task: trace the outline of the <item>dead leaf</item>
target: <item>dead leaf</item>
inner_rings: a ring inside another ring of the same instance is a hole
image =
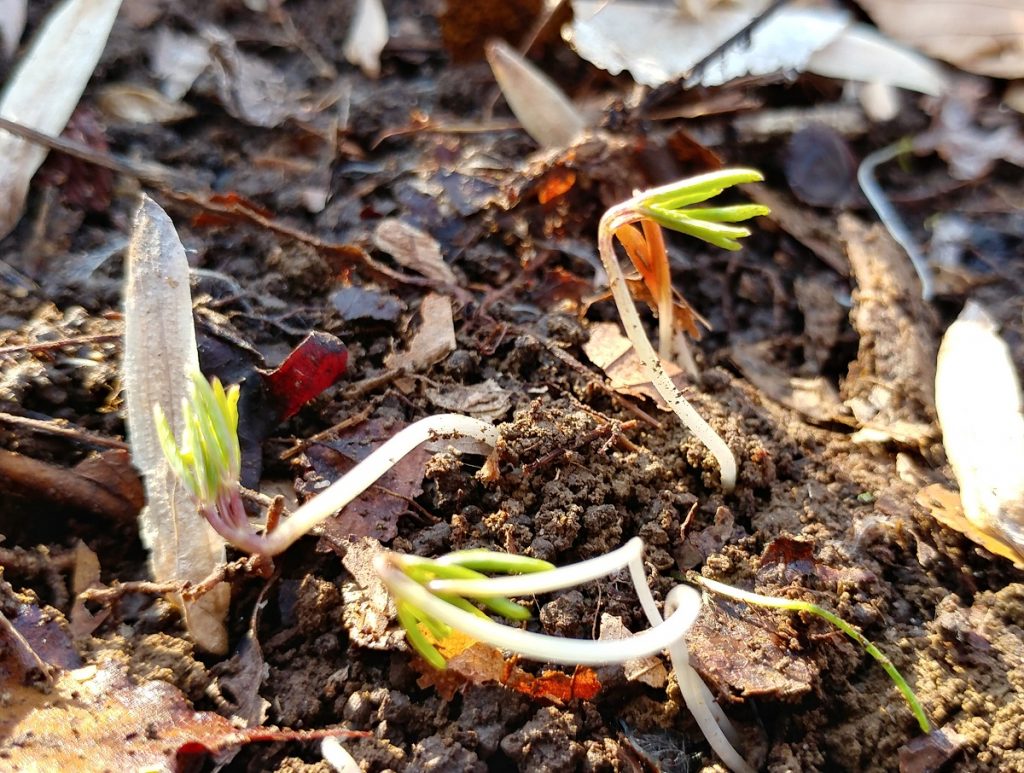
[[[376,79],[380,74],[380,56],[389,39],[388,21],[381,0],[357,0],[353,20],[343,47],[344,56],[350,63],[359,67],[367,77]]]
[[[921,153],[935,151],[949,164],[951,176],[961,180],[977,180],[986,176],[998,161],[1005,161],[1024,168],[1024,136],[1014,119],[994,127],[981,128],[976,121],[982,99],[988,89],[967,81],[959,83],[954,93],[942,102],[930,129],[914,137],[914,150]]]
[[[969,300],[957,320],[945,332],[939,352],[935,377],[936,405],[946,454],[957,480],[964,515],[973,525],[1011,545],[1024,557],[1024,417],[1020,384],[1009,348],[998,332],[996,322],[980,304]]]
[[[590,328],[590,338],[583,348],[590,361],[603,370],[608,378],[611,386],[615,391],[628,395],[647,397],[655,401],[661,410],[669,410],[668,405],[654,387],[628,339],[623,335],[617,323],[595,323]],[[680,389],[687,384],[685,376],[680,368],[671,362],[662,362],[665,370]]]
[[[396,323],[405,307],[396,296],[359,286],[340,288],[330,294],[329,300],[344,321],[367,320],[392,323]]]
[[[192,107],[182,102],[171,100],[154,90],[132,84],[122,83],[105,85],[97,94],[97,103],[108,119],[128,123],[148,124],[153,123],[171,123],[192,117],[197,113]]]
[[[694,66],[719,46],[738,33],[764,8],[761,0],[746,0],[712,8],[697,22],[672,6],[627,0],[611,3],[600,0],[574,0],[574,20],[563,28],[563,36],[582,58],[615,75],[627,69],[636,82],[647,86],[656,87],[687,75]],[[754,30],[747,45],[733,46],[700,74],[699,84],[706,87],[721,85],[741,76],[803,71],[814,53],[832,42],[850,22],[845,12],[824,8],[798,8],[784,7],[774,13]]]
[[[78,598],[79,594],[92,587],[100,587],[100,564],[97,554],[79,539],[75,547],[75,560],[72,578],[72,593],[75,597],[70,613],[69,627],[73,639],[77,641],[89,637],[110,614],[110,609],[104,609],[95,615],[89,612],[84,602]]]
[[[406,352],[389,354],[385,359],[386,366],[390,368],[404,368],[412,372],[422,371],[442,360],[456,348],[456,343],[451,303],[447,296],[429,292],[423,299],[420,306],[421,326],[413,336]]]
[[[457,285],[458,281],[453,271],[445,262],[441,252],[440,244],[429,234],[405,221],[395,218],[385,218],[378,222],[373,232],[373,242],[377,249],[392,256],[399,264],[437,282],[448,285]]]
[[[916,501],[930,513],[940,523],[962,534],[972,541],[994,554],[1012,561],[1018,569],[1024,569],[1024,554],[998,534],[994,534],[974,524],[965,517],[962,507],[959,494],[950,490],[941,484],[932,484],[918,491]]]
[[[962,751],[968,746],[970,740],[949,728],[938,728],[926,735],[915,737],[899,748],[898,752],[900,773],[934,773],[941,770]]]
[[[531,138],[544,148],[568,147],[584,129],[586,125],[581,113],[564,93],[549,77],[501,39],[496,39],[488,42],[485,48],[486,57],[503,95],[511,110]]]
[[[162,452],[153,415],[153,405],[161,405],[176,437],[181,437],[183,424],[182,399],[187,393],[190,373],[199,371],[187,262],[183,247],[168,215],[154,202],[144,195],[135,217],[127,258],[125,297],[124,398],[133,460],[144,476],[147,504],[139,516],[141,538],[149,551],[152,576],[157,582],[200,583],[225,561],[224,541],[197,512],[194,501],[175,477]],[[201,648],[221,654],[227,650],[227,633],[224,625],[231,589],[224,582],[199,599],[186,605],[180,596],[172,600],[184,610],[187,627]]]
[[[217,93],[224,108],[230,115],[252,126],[268,128],[276,127],[290,119],[309,120],[316,112],[304,104],[294,85],[288,82],[283,73],[265,61],[241,51],[232,37],[224,30],[209,25],[202,32],[210,47],[210,67],[216,82]]]
[[[162,83],[162,92],[170,101],[177,101],[183,98],[199,76],[210,65],[210,44],[197,36],[175,33],[162,26],[157,32],[149,55],[150,67],[154,74]]]
[[[656,689],[663,689],[667,681],[668,672],[662,660],[655,655],[626,661],[623,664],[624,675],[628,681],[638,681]],[[622,618],[602,612],[598,640],[620,640],[628,638],[634,634],[623,625]]]
[[[1017,0],[945,0],[941,3],[911,2],[904,0],[859,0],[859,3],[883,32],[936,58],[945,60],[969,72],[1001,78],[1024,77],[1024,6]]]
[[[384,550],[379,541],[368,537],[353,539],[345,537],[336,537],[329,540],[331,548],[343,554],[342,562],[354,581],[342,583],[342,595],[343,601],[342,622],[352,642],[358,646],[369,649],[387,651],[403,651],[407,649],[403,629],[392,624],[397,613],[386,587],[372,566],[373,558]]]
[[[366,536],[385,542],[394,538],[397,533],[397,521],[410,507],[409,502],[421,494],[425,466],[432,454],[423,448],[417,448],[406,455],[386,473],[369,489],[322,525],[321,532],[328,541]],[[402,422],[380,419],[371,419],[346,430],[332,439],[311,445],[304,453],[315,473],[313,481],[303,481],[303,493],[312,494],[340,477],[405,426]]]
[[[100,57],[122,0],[66,0],[50,13],[45,24],[36,35],[28,53],[22,58],[0,97],[0,116],[52,136],[59,135],[72,115]],[[31,180],[47,156],[48,149],[0,130],[0,239],[10,233],[21,217]]]
[[[491,378],[481,383],[474,385],[447,385],[443,388],[432,386],[426,389],[426,395],[437,408],[447,411],[462,413],[492,422],[497,421],[506,415],[511,406],[510,393],[501,387]]]

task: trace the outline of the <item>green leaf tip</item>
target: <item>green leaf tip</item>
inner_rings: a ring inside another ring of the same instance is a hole
[[[210,507],[225,493],[237,488],[241,465],[240,448],[237,434],[239,389],[236,384],[226,389],[216,377],[210,383],[199,371],[191,375],[190,393],[181,403],[183,430],[180,444],[175,440],[170,423],[161,406],[155,405],[153,409],[157,433],[164,455],[173,471],[201,506]]]
[[[640,194],[637,210],[641,215],[668,229],[684,233],[730,251],[740,249],[739,239],[749,235],[750,231],[743,227],[727,225],[769,214],[769,207],[757,204],[747,204],[697,208],[690,206],[709,200],[729,188],[739,184],[762,181],[764,177],[759,171],[747,168],[721,170],[690,178]]]

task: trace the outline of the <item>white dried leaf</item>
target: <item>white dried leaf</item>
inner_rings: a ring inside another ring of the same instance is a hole
[[[407,351],[403,353],[393,353],[384,360],[388,368],[404,368],[411,372],[422,371],[442,360],[456,348],[456,342],[451,302],[447,296],[435,293],[429,293],[424,297],[420,307],[421,326],[413,336]]]
[[[1007,346],[998,333],[995,321],[979,303],[968,302],[961,314],[945,333],[938,355],[935,386],[937,410],[947,456],[958,482],[964,515],[977,528],[1000,535],[1024,555],[1024,421],[1020,384]]]
[[[489,41],[486,47],[486,56],[503,95],[511,110],[528,134],[542,147],[568,147],[585,128],[585,122],[580,112],[556,84],[518,52],[500,39]]]
[[[108,119],[121,122],[142,124],[159,123],[168,123],[188,119],[197,113],[192,107],[180,101],[172,100],[149,88],[127,83],[105,85],[97,94],[97,104]]]
[[[346,60],[359,67],[368,77],[377,78],[380,74],[380,56],[389,39],[388,21],[381,0],[359,0],[343,49]]]
[[[376,248],[390,255],[400,264],[438,282],[453,285],[457,284],[457,279],[453,271],[444,261],[439,243],[429,234],[398,218],[386,218],[379,221],[373,233],[373,242]]]
[[[51,13],[9,81],[0,100],[0,116],[49,135],[58,136],[70,118],[99,59],[122,0],[67,0]],[[47,149],[0,130],[0,239],[11,232],[21,216],[32,177],[46,158]]]
[[[935,62],[890,40],[868,25],[856,24],[844,29],[836,39],[812,55],[806,66],[806,71],[827,77],[893,86],[939,97],[949,89],[949,78]]]
[[[656,655],[628,660],[623,663],[624,675],[628,681],[638,681],[656,689],[662,689],[667,682],[668,673],[664,663]],[[621,640],[635,635],[624,626],[621,618],[607,613],[602,613],[600,624],[599,640]]]
[[[430,387],[426,390],[426,395],[435,407],[445,411],[457,412],[491,422],[498,421],[506,415],[511,406],[511,394],[491,378],[479,384],[469,385],[450,385]]]
[[[158,31],[149,54],[150,68],[155,76],[160,80],[162,93],[170,100],[179,100],[185,96],[201,73],[207,68],[210,62],[210,44],[196,36],[177,33],[162,27]]]
[[[127,280],[125,290],[124,398],[133,460],[143,477],[148,502],[140,515],[140,537],[150,553],[151,571],[156,582],[201,582],[225,559],[224,541],[198,513],[195,503],[169,467],[160,446],[153,415],[153,405],[161,405],[176,437],[182,437],[183,423],[182,399],[187,395],[190,375],[199,368],[185,251],[167,214],[145,195],[134,220],[127,256]],[[199,646],[211,652],[224,653],[227,649],[227,636],[224,624],[229,602],[229,586],[220,583],[212,592],[186,605],[179,596],[173,600],[184,610],[186,625]]]
[[[698,22],[671,7],[630,0],[608,3],[603,0],[577,0],[573,3],[574,21],[563,29],[563,36],[582,58],[613,74],[627,70],[638,83],[653,87],[681,78],[716,48],[741,31],[763,8],[764,2],[750,2],[712,8]],[[849,23],[849,16],[843,11],[822,8],[784,8],[774,13],[753,31],[749,45],[736,45],[708,65],[702,75],[700,85],[717,86],[743,76],[802,71],[813,54],[833,41]]]
[[[1001,78],[1024,77],[1024,4],[1019,0],[944,0],[940,2],[909,2],[905,0],[857,0],[883,32],[936,58],[947,61],[969,72]]]
[[[10,58],[16,50],[24,30],[27,16],[27,0],[0,0],[0,54],[4,58]]]

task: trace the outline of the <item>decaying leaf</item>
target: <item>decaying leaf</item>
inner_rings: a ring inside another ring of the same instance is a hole
[[[128,251],[125,296],[124,395],[133,460],[142,473],[147,495],[147,505],[140,514],[140,535],[150,554],[150,565],[154,580],[199,583],[225,561],[224,541],[199,514],[185,487],[179,484],[162,452],[153,416],[153,405],[161,405],[176,438],[183,436],[182,398],[187,394],[190,374],[199,370],[185,251],[167,214],[148,197],[144,197],[135,217]],[[205,596],[187,604],[179,597],[174,602],[184,610],[186,625],[198,644],[211,652],[224,653],[228,645],[224,623],[229,601],[229,586],[222,583]]]
[[[972,541],[994,554],[1012,561],[1019,568],[1024,569],[1024,555],[1014,546],[1006,542],[1002,536],[988,531],[975,525],[965,517],[959,494],[940,484],[930,484],[919,491],[915,500],[940,523],[962,534]]]
[[[500,651],[488,645],[475,641],[456,631],[442,640],[437,640],[424,631],[446,659],[446,667],[443,671],[435,669],[417,658],[413,665],[422,673],[417,682],[421,687],[433,687],[447,700],[451,700],[459,689],[465,686],[497,683],[533,698],[563,706],[572,700],[592,700],[598,695],[601,685],[592,669],[580,666],[571,674],[547,669],[537,677],[520,667],[514,659],[506,659]]]
[[[161,90],[165,97],[172,101],[177,101],[183,98],[199,76],[210,64],[210,44],[197,36],[175,33],[162,26],[157,32],[149,56],[151,69],[162,85]]]
[[[542,147],[568,147],[586,126],[580,112],[554,82],[503,40],[496,39],[489,42],[486,47],[486,56],[504,97],[513,113],[530,136]]]
[[[939,352],[935,378],[936,406],[943,435],[943,445],[959,486],[964,515],[971,524],[1015,548],[1020,558],[1024,558],[1024,420],[1020,385],[1008,347],[998,334],[996,323],[983,307],[974,302],[969,302],[944,336]]]
[[[388,21],[381,0],[357,0],[354,17],[343,47],[344,57],[351,63],[361,68],[368,77],[377,78],[380,74],[380,56],[389,39]]]
[[[883,32],[934,57],[947,61],[969,72],[1001,78],[1024,77],[1024,7],[1019,0],[945,0],[939,3],[898,0],[857,0]]]
[[[384,550],[379,541],[366,537],[355,539],[342,537],[329,539],[331,547],[344,555],[341,561],[354,580],[342,584],[343,609],[342,621],[352,642],[358,646],[376,650],[391,651],[407,649],[403,630],[393,623],[396,616],[395,607],[385,586],[372,566],[373,558]]]
[[[321,532],[328,541],[366,536],[386,542],[396,537],[398,518],[410,509],[410,502],[421,493],[425,467],[432,453],[423,448],[418,448],[403,457],[369,489],[322,525]],[[370,419],[346,430],[333,438],[310,446],[305,454],[316,474],[316,483],[304,486],[310,495],[340,477],[405,426],[402,422],[379,419]]]
[[[590,338],[583,348],[589,360],[604,371],[609,380],[611,387],[622,394],[647,397],[655,401],[662,410],[669,410],[667,404],[654,387],[633,348],[616,323],[598,323],[590,326]],[[672,362],[663,362],[664,367],[677,386],[681,388],[686,385],[686,379],[681,369]]]
[[[71,116],[100,57],[122,0],[65,0],[50,16],[10,79],[0,99],[0,116],[49,135],[59,135]],[[0,239],[11,232],[21,216],[32,177],[46,158],[48,149],[0,130]]]
[[[717,6],[703,15],[699,22],[670,5],[624,0],[610,4],[603,0],[573,1],[574,21],[563,29],[563,35],[581,57],[615,75],[626,69],[639,84],[655,87],[684,76],[711,52],[743,29],[763,8],[763,2],[741,2]],[[831,43],[849,23],[849,15],[832,9],[784,7],[774,13],[753,31],[749,45],[735,46],[709,65],[700,77],[700,86],[716,86],[745,75],[763,75],[786,71],[803,71],[814,52]]]
[[[623,665],[624,675],[628,681],[638,681],[656,689],[663,689],[667,681],[668,672],[663,661],[659,657],[649,656],[627,661]],[[623,623],[621,618],[602,612],[598,640],[619,640],[627,638],[633,635]]]
[[[511,406],[511,394],[491,378],[481,383],[473,385],[447,385],[443,388],[430,386],[426,391],[426,395],[436,407],[443,410],[461,413],[492,422],[504,418]]]
[[[97,93],[97,104],[107,117],[115,121],[144,124],[153,123],[168,123],[183,120],[194,116],[197,112],[192,107],[182,102],[169,99],[165,96],[151,89],[133,84],[108,84]]]
[[[402,353],[393,353],[384,360],[388,368],[403,368],[414,372],[424,370],[442,360],[456,348],[456,343],[451,303],[447,296],[434,293],[430,293],[423,298],[420,308],[421,326],[413,336],[407,351]]]
[[[455,275],[442,256],[440,244],[429,234],[403,220],[396,218],[385,218],[378,222],[373,232],[373,242],[378,249],[392,256],[398,263],[440,283],[454,285],[458,283]]]

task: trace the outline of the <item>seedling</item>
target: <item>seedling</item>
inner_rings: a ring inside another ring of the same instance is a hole
[[[623,663],[667,650],[685,703],[716,754],[733,772],[754,773],[737,749],[740,738],[691,664],[684,636],[700,613],[701,595],[692,585],[678,585],[666,595],[663,617],[646,582],[642,539],[634,538],[615,551],[561,569],[537,559],[482,550],[460,551],[435,559],[386,552],[375,557],[373,566],[395,601],[398,618],[412,647],[430,664],[442,670],[447,663],[435,644],[457,631],[477,641],[542,662],[589,666]],[[154,408],[162,446],[171,466],[216,530],[239,549],[274,556],[355,498],[419,444],[433,437],[459,435],[473,437],[492,447],[498,442],[498,430],[486,422],[450,413],[429,417],[404,428],[339,480],[300,507],[286,522],[265,536],[251,529],[242,507],[238,487],[237,386],[225,390],[216,379],[212,385],[197,373],[193,378],[191,395],[183,407],[186,429],[180,444],[176,442],[161,409]],[[477,604],[512,621],[526,621],[532,613],[512,598],[546,593],[586,583],[615,573],[626,568],[651,628],[624,640],[581,640],[547,635],[505,626],[491,619]],[[875,657],[902,691],[924,732],[930,732],[930,723],[908,684],[878,649],[839,617],[811,603],[754,594],[694,575],[693,583],[744,602],[815,614],[837,626]]]
[[[763,180],[762,174],[749,168],[717,171],[639,193],[607,210],[600,222],[598,236],[599,253],[608,276],[611,291],[628,337],[656,389],[680,419],[709,449],[718,461],[723,489],[728,492],[735,487],[737,468],[735,457],[726,443],[696,411],[675,386],[646,335],[615,253],[614,239],[618,238],[639,270],[655,301],[659,319],[659,345],[663,356],[671,357],[673,334],[673,298],[660,226],[684,233],[725,249],[740,249],[739,239],[749,235],[749,229],[733,224],[770,212],[766,206],[751,204],[716,207],[694,207],[735,185]],[[642,232],[634,227],[633,223],[641,223]]]

